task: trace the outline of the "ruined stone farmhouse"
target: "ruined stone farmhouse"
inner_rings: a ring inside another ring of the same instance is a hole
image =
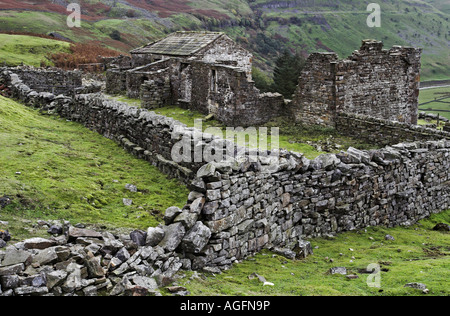
[[[118,93],[126,91],[128,98],[141,98],[143,106],[148,109],[152,109],[166,105],[178,105],[182,107],[198,111],[206,115],[214,114],[217,119],[229,125],[251,125],[265,122],[267,117],[272,117],[278,115],[279,110],[283,103],[283,97],[278,94],[261,94],[252,81],[252,54],[238,45],[224,33],[208,32],[176,32],[163,39],[131,51],[131,58],[121,58],[112,62],[112,69],[108,70],[107,79],[107,92],[112,93]]]
[[[300,122],[310,125],[321,125],[336,127],[342,114],[360,114],[376,118],[416,125],[418,118],[418,99],[420,83],[421,49],[407,47],[395,46],[389,50],[383,49],[383,43],[375,40],[364,40],[361,48],[353,53],[348,59],[339,60],[337,53],[313,53],[309,57],[299,79],[299,83],[292,101],[283,99],[282,95],[269,93],[263,94],[256,88],[252,78],[252,54],[238,45],[224,33],[208,32],[176,32],[161,40],[133,50],[130,57],[122,57],[112,60],[107,75],[107,92],[112,93],[126,93],[129,98],[140,98],[144,108],[153,109],[167,105],[177,105],[184,108],[198,111],[206,115],[213,114],[216,119],[230,126],[251,126],[265,123],[275,117],[287,115]]]
[[[418,121],[418,101],[420,85],[421,49],[407,47],[395,46],[389,50],[383,49],[383,43],[375,40],[364,40],[360,49],[356,51],[347,59],[339,60],[337,53],[315,53],[310,55],[301,74],[291,109],[297,121],[301,121],[311,125],[323,125],[335,127],[337,118],[340,113],[360,114],[376,118],[416,125]]]

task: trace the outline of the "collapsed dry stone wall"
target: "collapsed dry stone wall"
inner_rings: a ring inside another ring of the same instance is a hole
[[[71,293],[84,290],[95,281],[119,288],[110,294],[122,295],[130,284],[130,277],[137,275],[134,285],[151,284],[155,278],[163,280],[181,269],[219,271],[264,249],[272,249],[292,258],[306,256],[312,252],[310,243],[302,240],[309,238],[330,235],[371,226],[382,225],[390,227],[398,225],[410,225],[430,215],[450,208],[450,141],[445,139],[422,142],[403,143],[378,150],[362,151],[353,148],[339,154],[322,155],[312,161],[299,154],[282,150],[277,157],[259,156],[255,162],[241,156],[219,163],[174,163],[170,157],[172,146],[185,137],[190,139],[195,131],[172,119],[106,99],[99,94],[70,97],[37,98],[31,89],[21,82],[19,76],[3,71],[2,78],[7,81],[13,96],[25,103],[55,112],[68,119],[75,120],[122,144],[139,157],[147,159],[167,173],[185,180],[191,190],[184,208],[171,207],[165,212],[165,225],[149,228],[147,232],[135,232],[131,235],[136,248],[130,259],[117,249],[109,253],[108,260],[101,264],[104,254],[90,251],[67,270],[68,274],[57,282],[78,280],[75,287],[66,287]],[[14,265],[1,265],[0,273],[13,281],[22,278],[27,267],[25,261]],[[211,135],[202,134],[198,146],[217,146],[223,141]],[[10,294],[25,295],[33,289],[27,288],[21,292],[9,292]],[[41,270],[47,277],[58,269],[54,265],[48,272]],[[34,294],[49,294],[47,283],[41,291]],[[82,271],[91,271],[87,279],[82,277]],[[55,252],[68,250],[61,248],[44,252]],[[99,278],[108,278],[109,281],[100,282]],[[90,278],[94,281],[82,282]]]

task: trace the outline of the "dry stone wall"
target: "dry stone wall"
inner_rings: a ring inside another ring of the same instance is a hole
[[[29,67],[18,67],[13,69],[14,73],[20,76],[21,81],[37,92],[48,92],[57,95],[61,94],[68,95],[73,95],[75,89],[82,86],[82,73],[78,71],[65,71],[58,69],[40,69]]]
[[[444,129],[443,131],[439,130],[417,125],[412,125],[395,121],[390,121],[363,115],[347,113],[338,113],[335,120],[335,125],[336,129],[340,134],[354,137],[356,134],[359,140],[360,139],[368,143],[384,146],[404,142],[429,141],[439,139],[450,139],[450,133]]]
[[[191,137],[195,131],[169,118],[106,99],[100,95],[79,95],[74,98],[60,96],[53,99],[44,98],[37,102],[34,92],[20,81],[19,76],[3,71],[2,78],[7,81],[12,93],[26,104],[39,105],[44,110],[51,110],[68,119],[75,120],[111,139],[115,140],[139,157],[147,159],[165,172],[186,180],[191,190],[184,209],[173,207],[165,212],[165,224],[144,232],[134,232],[132,238],[138,249],[132,261],[121,253],[113,252],[109,264],[102,268],[106,276],[125,276],[129,272],[148,277],[165,278],[165,270],[170,276],[180,269],[219,271],[227,268],[237,260],[243,259],[265,249],[272,249],[292,258],[306,256],[312,252],[311,245],[304,238],[324,236],[381,224],[390,227],[398,225],[410,225],[430,215],[450,208],[450,140],[438,140],[398,144],[378,150],[362,151],[353,148],[339,154],[322,155],[314,160],[309,160],[300,154],[284,151],[279,152],[278,158],[261,156],[254,162],[241,155],[225,162],[211,163],[174,163],[170,157],[172,146],[183,137]],[[26,266],[0,266],[2,276],[20,275]],[[222,140],[202,133],[198,145],[217,144]],[[94,260],[89,256],[79,264],[92,265]],[[82,284],[73,291],[86,288]],[[81,267],[71,266],[75,272]]]

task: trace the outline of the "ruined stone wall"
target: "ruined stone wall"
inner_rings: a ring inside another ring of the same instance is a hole
[[[73,95],[75,89],[82,86],[82,73],[78,71],[65,71],[58,69],[40,69],[29,67],[19,67],[11,69],[11,70],[18,75],[25,84],[37,92],[49,92],[57,95],[62,94],[69,95]]]
[[[420,62],[421,50],[396,46],[389,50],[382,50],[383,42],[368,40],[363,42],[361,49],[353,53],[348,59],[338,60],[337,55],[333,53],[314,53],[308,59],[306,65],[299,79],[299,84],[292,105],[292,111],[297,120],[310,124],[333,126],[336,113],[342,112],[360,114],[388,120],[416,124],[418,119],[418,100],[420,80]]]
[[[202,62],[192,62],[192,92],[190,108],[205,114],[214,114],[216,119],[229,126],[235,127],[240,126],[246,127],[261,124],[266,122],[272,118],[279,116],[284,106],[284,98],[279,94],[262,94],[255,86],[253,81],[249,81],[245,72],[239,68],[228,66],[212,64],[206,64]]]
[[[450,209],[450,140],[407,143],[399,144],[379,150],[361,151],[352,148],[337,155],[329,154],[310,160],[299,154],[281,150],[278,161],[268,157],[260,157],[253,163],[239,156],[227,162],[205,164],[201,163],[174,163],[171,158],[172,147],[183,137],[190,139],[195,131],[174,120],[118,102],[108,100],[97,94],[93,95],[80,95],[73,98],[61,97],[43,100],[41,107],[46,110],[50,109],[65,118],[77,121],[109,138],[114,139],[138,157],[146,159],[168,174],[190,181],[191,191],[184,209],[172,208],[166,211],[165,226],[149,230],[153,245],[161,247],[168,257],[187,260],[186,265],[196,270],[207,266],[226,268],[236,260],[245,258],[265,248],[280,248],[298,251],[298,255],[306,255],[310,250],[302,238],[318,237],[378,225],[392,226],[412,224],[434,213]],[[13,97],[19,98],[26,104],[35,105],[35,94],[16,76],[6,74]],[[201,136],[191,147],[219,144],[221,139],[197,131]]]
[[[211,229],[212,235],[209,245],[203,250],[207,262],[220,264],[236,258],[242,258],[268,247],[294,248],[301,238],[318,237],[373,226],[382,225],[390,227],[398,225],[410,225],[436,212],[448,209],[450,205],[450,176],[448,169],[450,162],[450,141],[434,141],[432,142],[402,144],[371,152],[350,149],[347,153],[336,155],[324,155],[312,161],[292,155],[273,173],[264,173],[262,168],[251,169],[227,170],[221,166],[220,177],[216,174],[214,178],[203,177],[207,190],[203,193],[206,200],[202,213],[207,226]]]
[[[396,46],[389,50],[382,50],[383,42],[365,41],[362,47],[346,60],[338,62],[335,69],[336,95],[336,111],[340,112],[361,114],[383,119],[407,123],[416,125],[418,120],[418,100],[420,84],[420,63],[421,49],[407,48]]]
[[[110,94],[125,94],[127,90],[127,75],[126,71],[117,69],[109,69],[106,73],[106,92]]]
[[[435,129],[427,128],[423,126],[414,125],[393,121],[384,120],[368,116],[348,113],[338,113],[336,117],[336,129],[340,134],[353,137],[357,134],[357,137],[365,142],[382,146],[404,142],[429,141],[439,139],[450,139],[450,133],[447,131],[442,131]]]
[[[153,78],[154,74],[159,72],[164,71],[171,66],[173,61],[169,59],[159,61],[140,67],[129,70],[126,73],[126,87],[127,97],[137,99],[140,97],[142,84],[147,81]]]
[[[140,96],[142,107],[146,109],[154,109],[175,104],[172,98],[170,77],[167,69],[155,72],[148,76],[148,81],[145,81],[141,87],[141,91]]]
[[[334,126],[334,118],[336,111],[336,98],[335,75],[331,65],[339,59],[336,53],[315,53],[310,55],[307,61],[299,79],[299,83],[291,105],[291,111],[296,120],[303,122],[308,125],[317,125]]]

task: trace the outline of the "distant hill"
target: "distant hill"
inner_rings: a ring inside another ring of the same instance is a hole
[[[210,0],[154,0],[150,1],[138,0],[80,0],[82,11],[82,28],[68,28],[66,24],[67,13],[66,7],[70,0],[44,0],[16,1],[0,0],[0,31],[15,31],[47,34],[54,32],[75,42],[95,41],[111,48],[125,52],[177,30],[206,30],[223,31],[254,53],[256,66],[264,70],[272,70],[275,58],[286,48],[299,52],[305,56],[315,51],[336,51],[343,59],[360,47],[361,39],[372,38],[384,41],[386,49],[396,45],[422,47],[424,50],[422,80],[450,79],[450,5],[447,0],[386,0],[380,2],[382,13],[381,18],[382,24],[381,28],[369,28],[366,22],[368,15],[367,9],[368,1],[354,0],[333,1],[329,0],[235,0],[224,1]]]

